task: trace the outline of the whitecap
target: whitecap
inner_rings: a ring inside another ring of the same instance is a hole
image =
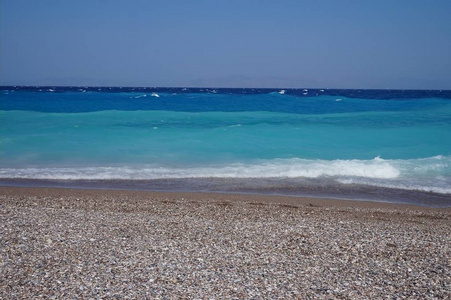
[[[369,160],[318,160],[294,158],[288,159],[281,159],[259,160],[244,163],[212,164],[189,166],[171,166],[155,164],[151,165],[103,167],[89,167],[53,168],[49,167],[35,168],[0,168],[0,178],[21,179],[86,180],[101,180],[105,179],[132,180],[199,178],[274,178],[282,179],[289,178],[300,178],[333,180],[342,184],[352,184],[363,185],[446,194],[451,194],[451,180],[450,175],[451,157],[438,155],[433,157],[407,160],[398,160],[384,159],[378,156]],[[229,127],[241,125],[234,124]],[[155,125],[154,130],[159,129]]]
[[[180,168],[170,168],[162,166],[147,166],[139,168],[125,167],[70,168],[46,168],[38,169],[34,168],[14,169],[0,168],[0,178],[24,178],[47,179],[147,179],[170,178],[202,178],[206,177],[227,178],[296,178],[303,177],[308,178],[331,177],[352,177],[375,178],[391,179],[399,176],[400,171],[387,161],[366,160],[308,160],[296,158],[292,159],[276,159],[253,163],[237,163],[219,166],[204,166]]]

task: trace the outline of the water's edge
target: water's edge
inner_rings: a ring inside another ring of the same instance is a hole
[[[244,180],[235,178],[194,178],[172,179],[134,180],[53,180],[31,179],[8,179],[2,178],[0,182],[0,186],[61,188],[107,190],[125,190],[167,192],[198,192],[232,194],[247,194],[271,196],[282,196],[327,198],[341,200],[346,200],[380,202],[400,204],[409,204],[428,207],[451,207],[451,195],[420,191],[416,191],[360,185],[344,185],[339,183],[332,185],[320,185],[313,182],[305,181],[300,185],[298,181],[293,181],[269,178],[261,179],[248,179]]]

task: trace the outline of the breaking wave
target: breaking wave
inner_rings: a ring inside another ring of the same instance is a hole
[[[388,162],[379,158],[371,160],[335,160],[331,161],[323,160],[288,159],[278,159],[265,161],[258,163],[236,163],[228,165],[215,165],[200,167],[187,167],[175,168],[153,165],[148,165],[141,167],[122,166],[110,167],[103,166],[99,167],[87,167],[23,168],[0,168],[0,178],[9,178],[48,179],[148,179],[171,178],[200,178],[204,177],[231,178],[272,178],[281,177],[294,178],[298,177],[315,178],[324,176],[335,177],[394,178],[399,177],[400,171]]]
[[[331,179],[342,184],[358,184],[401,189],[416,190],[446,194],[451,194],[449,178],[451,158],[446,156],[437,156],[432,158],[409,160],[387,160],[377,157],[371,160],[310,160],[294,158],[290,159],[277,159],[248,163],[235,163],[227,165],[214,165],[190,167],[173,167],[153,165],[135,166],[66,167],[0,168],[0,178],[17,179],[79,180],[141,180],[164,179],[199,178],[308,178],[321,180],[323,178]]]

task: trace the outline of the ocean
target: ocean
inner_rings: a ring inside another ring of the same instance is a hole
[[[3,87],[0,92],[0,185],[143,190],[242,193],[324,197],[391,202],[443,207],[451,207],[451,91],[399,90],[263,89],[72,87]]]

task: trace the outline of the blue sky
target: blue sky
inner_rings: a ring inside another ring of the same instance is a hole
[[[451,89],[451,1],[434,0],[322,1],[264,1],[186,1],[52,0],[0,0],[0,85],[172,86],[346,88]]]

